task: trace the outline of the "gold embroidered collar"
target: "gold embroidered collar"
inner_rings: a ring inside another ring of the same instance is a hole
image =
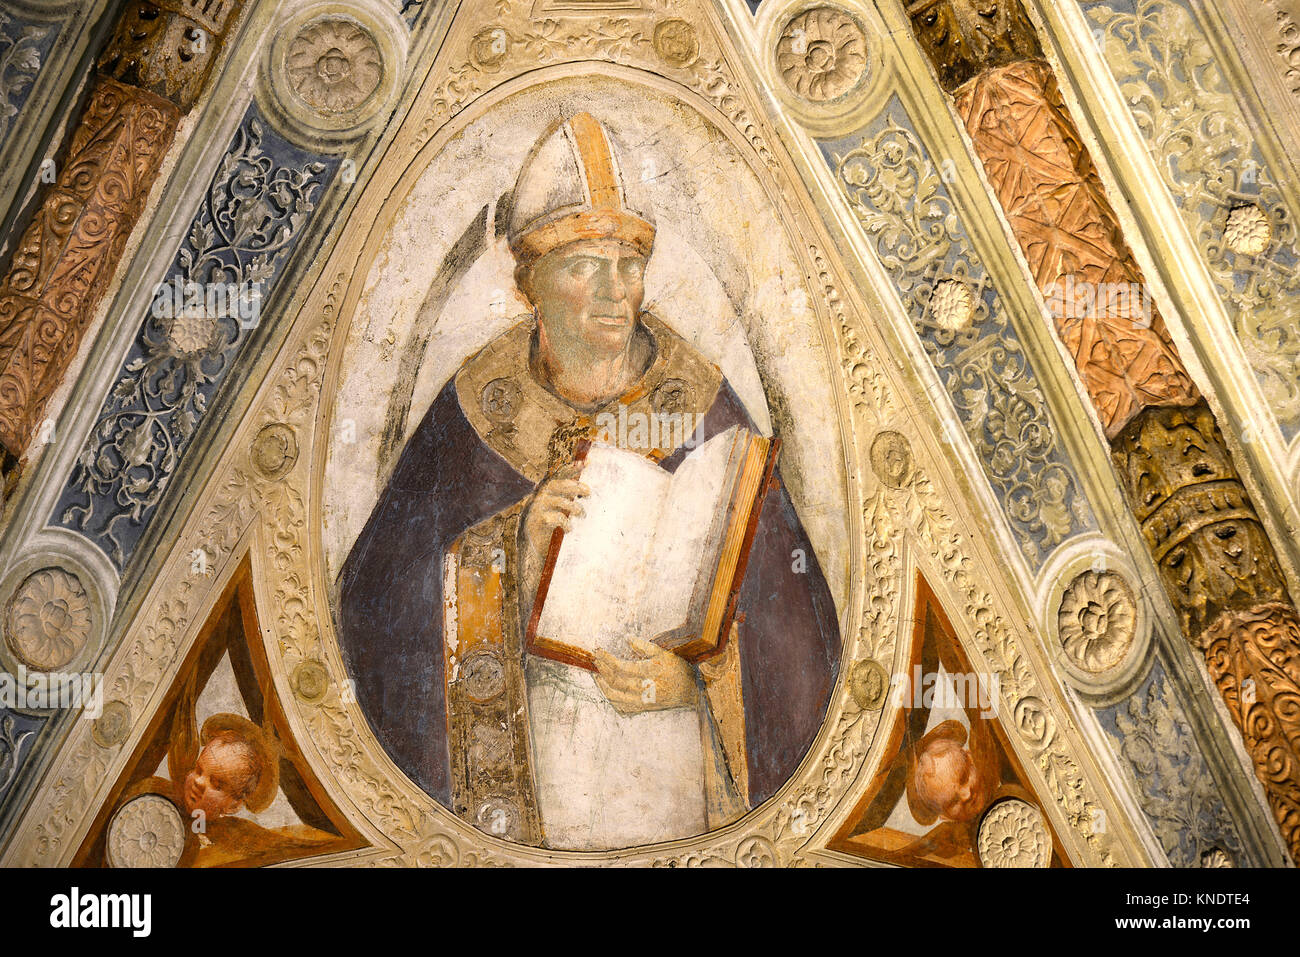
[[[578,439],[597,437],[601,430],[617,423],[620,429],[637,430],[648,441],[632,443],[637,450],[658,461],[672,453],[693,430],[692,426],[711,407],[722,381],[721,371],[663,322],[646,312],[638,318],[654,343],[655,357],[642,377],[626,392],[594,410],[578,409],[547,389],[532,370],[531,352],[535,320],[531,315],[500,336],[467,361],[455,378],[457,396],[464,414],[479,436],[514,468],[535,484],[551,470],[570,459]],[[654,419],[655,427],[645,428]]]

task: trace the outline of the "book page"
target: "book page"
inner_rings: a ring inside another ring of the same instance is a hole
[[[581,503],[585,513],[573,521],[571,530],[564,534],[537,627],[537,636],[588,651],[603,649],[623,658],[631,654],[625,638],[636,631],[636,610],[650,572],[648,565],[655,528],[672,475],[636,453],[597,443],[590,448],[580,476],[591,492]]]
[[[651,576],[641,607],[639,623],[646,640],[685,624],[699,577],[712,571],[709,560],[716,557],[716,539],[720,533],[735,471],[732,467],[741,434],[740,428],[734,426],[702,444],[687,456],[673,475],[652,547]]]

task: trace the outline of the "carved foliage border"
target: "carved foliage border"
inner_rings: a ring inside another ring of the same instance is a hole
[[[298,333],[187,526],[153,592],[147,597],[106,675],[105,699],[126,708],[138,728],[182,658],[223,570],[233,566],[251,542],[271,663],[282,699],[322,780],[340,786],[366,833],[383,832],[382,863],[426,865],[533,863],[574,856],[504,844],[472,830],[436,805],[393,770],[350,697],[337,643],[323,636],[318,613],[329,605],[314,585],[309,538],[314,532],[309,506],[310,443],[349,270],[333,276],[322,296],[310,298]],[[907,548],[920,548],[960,608],[953,615],[990,671],[999,675],[1007,724],[1017,730],[1049,795],[1071,827],[1089,865],[1113,865],[1128,857],[1107,834],[1093,832],[1100,799],[1070,750],[1081,739],[1066,713],[1053,714],[1045,690],[995,600],[977,579],[971,549],[923,468],[901,489],[878,488],[863,504],[862,573],[867,583],[858,624],[846,637],[846,661],[894,659]],[[845,797],[868,759],[881,713],[859,709],[841,682],[815,750],[775,801],[728,829],[671,845],[596,855],[608,863],[783,865],[809,863],[826,820]],[[64,861],[122,759],[121,744],[106,748],[94,741],[87,721],[78,723],[9,856],[15,863],[52,864]],[[889,372],[835,285],[834,270],[818,247],[806,247],[836,333],[855,434],[863,441],[882,419],[900,414]],[[720,51],[674,77],[721,107],[775,172],[780,171]],[[294,429],[302,452],[289,468],[266,472],[255,436],[285,426]],[[421,128],[414,152],[494,77],[476,66],[451,69],[461,102]],[[323,667],[330,677],[324,694],[294,694],[302,669]],[[208,550],[208,568],[200,570],[188,558],[196,544]]]

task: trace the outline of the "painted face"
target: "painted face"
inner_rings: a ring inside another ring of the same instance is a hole
[[[549,340],[556,349],[563,350],[566,344],[577,344],[592,352],[614,354],[624,349],[633,333],[644,296],[643,276],[647,259],[634,247],[618,240],[582,240],[562,247],[542,258],[532,268],[525,292],[536,306]]]
[[[209,742],[200,753],[194,768],[186,777],[183,792],[183,799],[189,814],[201,809],[209,820],[238,813],[256,770],[246,747],[238,743],[218,738]]]
[[[969,752],[952,740],[938,739],[929,743],[917,759],[915,785],[918,796],[933,810],[948,820],[966,822],[974,820],[980,813],[984,797],[978,770]]]

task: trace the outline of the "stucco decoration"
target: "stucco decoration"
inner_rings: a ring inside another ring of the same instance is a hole
[[[977,845],[980,862],[985,868],[1042,868],[1048,866],[1051,853],[1051,840],[1038,809],[1026,802],[1016,799],[1005,799],[988,810],[980,822]]]
[[[1105,672],[1123,661],[1135,636],[1137,617],[1137,604],[1131,588],[1123,578],[1114,572],[1087,571],[1075,578],[1067,588],[1061,602],[1058,614],[1058,637],[1066,654],[1077,667],[1094,674]]]
[[[109,825],[108,842],[108,859],[110,866],[128,868],[174,867],[181,858],[185,842],[186,824],[177,805],[161,795],[143,794],[120,808]]]
[[[48,770],[61,786],[38,792],[17,821],[5,862],[54,864],[71,860],[157,707],[161,688],[171,687],[237,565],[249,562],[270,675],[304,758],[371,846],[346,860],[429,865],[595,861],[620,864],[768,866],[827,862],[824,841],[872,764],[881,712],[868,710],[880,681],[836,682],[826,720],[798,768],[772,798],[726,829],[673,841],[581,855],[519,845],[472,828],[435,802],[397,769],[379,745],[351,692],[331,612],[339,557],[377,493],[386,403],[376,410],[364,402],[364,374],[411,381],[410,404],[401,410],[399,438],[464,356],[509,322],[518,307],[497,245],[496,202],[533,137],[527,106],[557,101],[569,108],[616,106],[630,129],[664,134],[664,156],[645,150],[658,168],[633,171],[653,181],[672,168],[680,184],[707,168],[708,184],[665,194],[657,212],[667,266],[647,286],[658,286],[656,306],[684,317],[685,335],[734,379],[745,408],[792,439],[782,454],[792,498],[802,505],[842,623],[841,677],[858,661],[893,670],[910,584],[921,560],[975,666],[999,677],[1001,719],[1071,862],[1105,866],[1140,861],[1139,845],[1125,840],[1124,813],[1101,779],[1019,608],[1008,602],[995,551],[943,463],[911,424],[912,389],[823,228],[769,119],[769,103],[737,72],[747,67],[711,8],[676,0],[646,3],[636,16],[530,18],[531,4],[472,4],[453,21],[439,55],[358,207],[339,224],[337,243],[321,253],[320,274],[279,320],[287,335],[203,485],[195,488],[104,668],[106,685],[134,723],[122,742],[76,721]],[[485,245],[425,323],[432,340],[411,339],[438,264],[462,236]],[[432,228],[411,237],[392,227],[453,169],[467,188],[443,202]],[[877,478],[867,449],[883,427],[909,437],[912,467],[886,469],[891,485]],[[700,49],[687,66],[672,66],[654,40],[656,25],[676,18],[691,24]],[[750,216],[737,239],[707,218],[710,208],[729,201]],[[494,63],[471,43],[485,27],[502,29],[504,54]],[[269,449],[255,440],[269,425],[291,429],[299,454],[287,456],[287,434],[276,430]],[[681,170],[665,160],[691,145],[706,148]],[[197,570],[190,555],[201,545],[210,561]],[[482,170],[462,160],[477,156],[492,160]],[[858,677],[881,678],[869,665]],[[383,275],[408,279],[383,286]]]
[[[806,11],[792,18],[785,26],[777,43],[776,52],[777,65],[784,81],[795,94],[814,102],[822,102],[837,99],[855,88],[867,70],[867,43],[861,27],[849,13],[836,7],[820,6]]]
[[[91,636],[91,603],[86,591],[76,576],[60,567],[43,568],[28,576],[10,597],[5,610],[5,637],[11,651],[29,668],[41,671],[53,671],[66,665],[78,656]]]
[[[286,67],[290,82],[297,95],[311,107],[324,113],[344,113],[360,107],[378,86],[383,72],[382,58],[377,45],[369,33],[356,23],[339,17],[323,17],[307,24],[294,37],[288,46]]]

